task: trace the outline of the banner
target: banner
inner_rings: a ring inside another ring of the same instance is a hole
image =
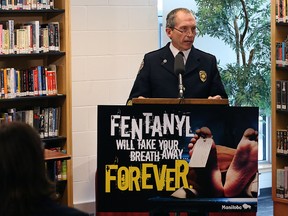
[[[98,136],[96,194],[97,212],[140,212],[167,211],[171,208],[183,210],[194,205],[200,208],[208,209],[212,212],[257,212],[258,172],[258,108],[252,107],[234,107],[211,105],[145,105],[123,106],[102,106],[98,107]]]

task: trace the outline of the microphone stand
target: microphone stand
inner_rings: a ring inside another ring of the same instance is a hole
[[[179,98],[183,99],[184,97],[184,92],[185,88],[183,84],[182,78],[182,74],[180,72],[178,76],[179,78]]]
[[[184,97],[184,93],[185,87],[183,85],[182,75],[184,74],[185,70],[184,60],[183,58],[184,56],[183,52],[179,52],[175,57],[174,66],[174,71],[178,76],[178,81],[179,87],[178,85],[179,94],[179,98],[183,99]]]

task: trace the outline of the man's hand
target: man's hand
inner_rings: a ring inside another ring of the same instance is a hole
[[[217,96],[209,96],[208,99],[221,99],[223,98],[219,95],[215,95]]]

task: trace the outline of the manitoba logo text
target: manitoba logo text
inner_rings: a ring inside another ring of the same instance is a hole
[[[245,203],[246,204],[240,205],[222,205],[222,210],[241,210],[245,209],[243,210],[251,209],[251,205],[249,205]]]

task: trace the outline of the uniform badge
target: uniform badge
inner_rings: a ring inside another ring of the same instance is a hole
[[[201,70],[200,72],[199,70],[199,76],[201,81],[204,82],[207,80],[207,73],[205,71]]]
[[[144,60],[142,60],[142,61],[139,68],[138,73],[138,75],[144,66]]]

